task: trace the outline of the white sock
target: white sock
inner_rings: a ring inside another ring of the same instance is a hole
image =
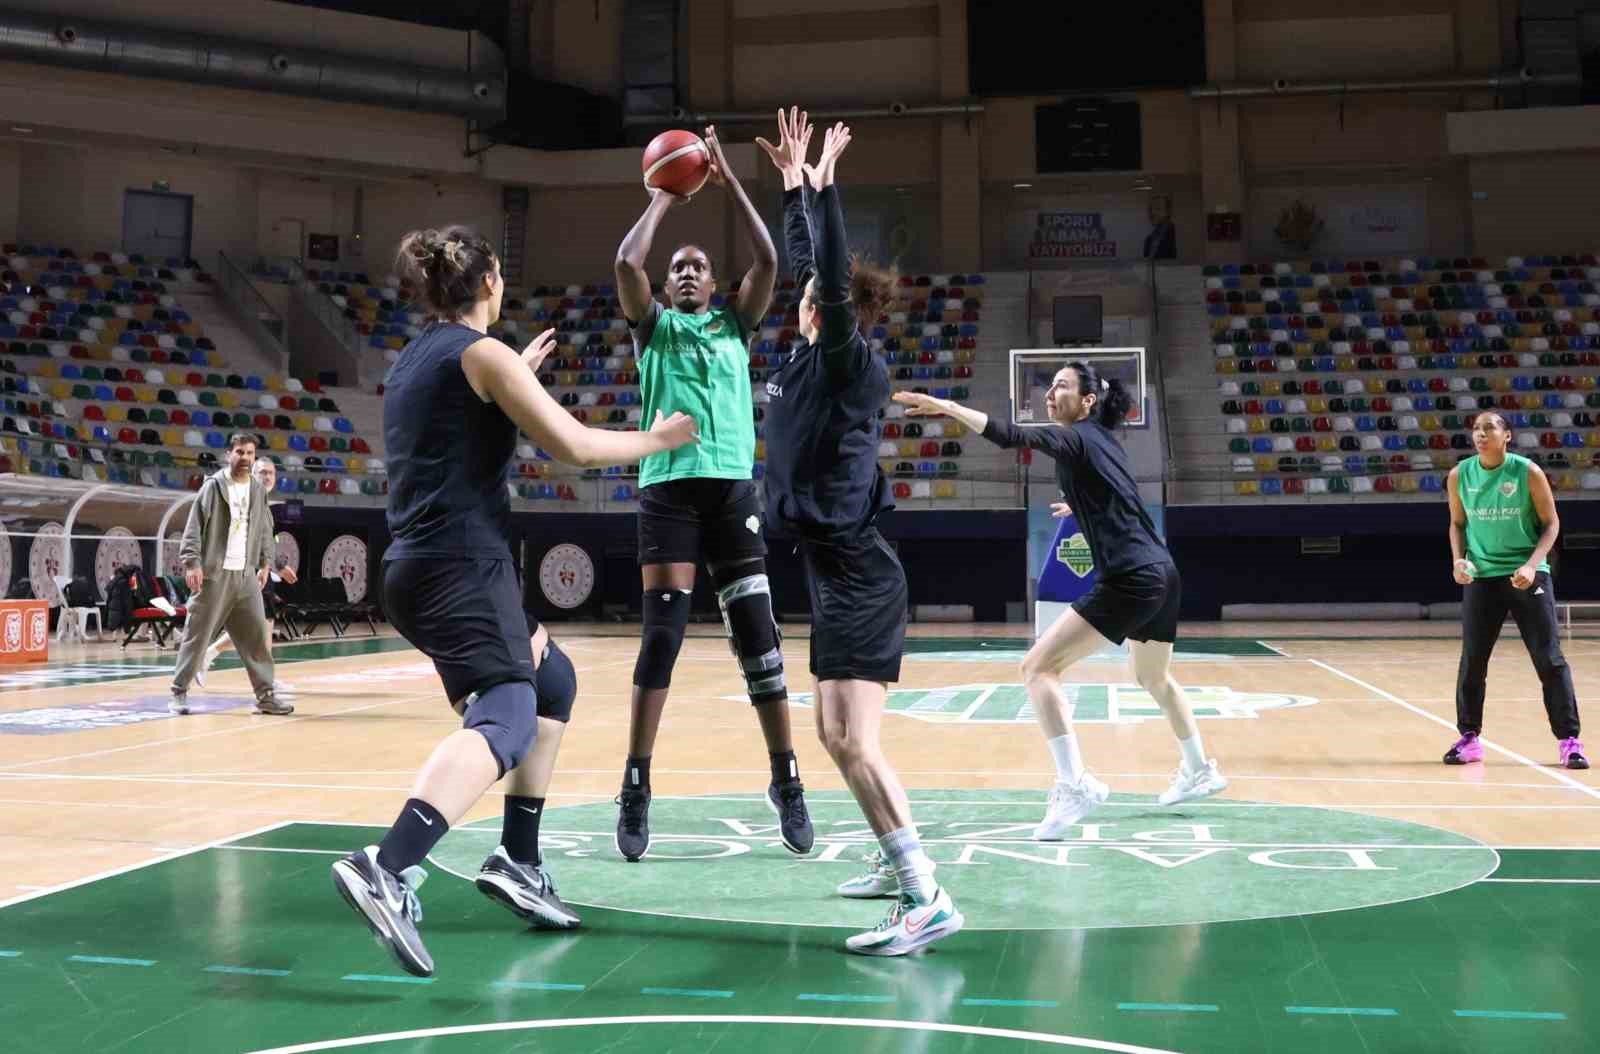
[[[1074,734],[1069,733],[1047,740],[1047,745],[1056,765],[1058,782],[1076,784],[1084,772],[1084,766],[1078,742]]]
[[[1184,769],[1189,772],[1198,772],[1204,769],[1207,763],[1200,734],[1197,730],[1193,736],[1187,739],[1180,739],[1179,744]]]
[[[937,888],[933,880],[931,862],[921,848],[917,832],[913,826],[890,831],[878,838],[881,852],[895,870],[902,892],[909,895],[919,905],[927,904],[932,900]]]

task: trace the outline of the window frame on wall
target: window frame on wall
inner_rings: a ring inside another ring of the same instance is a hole
[[[625,0],[621,38],[622,99],[624,116],[669,117],[681,103],[680,86],[684,81],[680,43],[683,7],[679,0]]]

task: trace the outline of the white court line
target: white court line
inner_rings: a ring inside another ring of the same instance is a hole
[[[263,834],[289,825],[292,821],[279,821],[239,833],[231,834],[215,840],[175,851],[162,857],[101,872],[87,877],[40,889],[21,896],[0,901],[0,908],[4,908],[75,888],[108,878],[119,876],[179,857],[194,854],[236,840]]]
[[[1600,879],[1570,879],[1566,878],[1552,879],[1506,878],[1486,878],[1479,881],[1486,882],[1513,884],[1566,884],[1589,885],[1600,885]]]
[[[59,808],[86,807],[100,809],[118,809],[152,811],[159,811],[164,813],[183,812],[222,813],[246,816],[269,816],[282,817],[282,809],[238,809],[215,805],[195,806],[97,801],[68,801],[0,798],[0,804],[41,806]]]
[[[1565,792],[1574,788],[1543,783],[1473,782],[1454,780],[1407,779],[1371,777],[1329,777],[1274,775],[1241,775],[1229,772],[1229,782],[1251,781],[1444,786],[1486,790],[1521,789],[1551,792]],[[202,779],[313,776],[414,776],[416,769],[386,770],[355,770],[253,771],[189,772],[171,778]],[[930,770],[900,769],[901,774],[934,775],[1003,775],[1051,780],[1055,772],[1016,770],[1001,772],[982,770]],[[692,769],[652,768],[656,775],[768,775],[768,769]],[[1169,771],[1157,773],[1131,773],[1105,772],[1100,774],[1109,778],[1171,780]],[[559,771],[564,775],[612,775],[616,769],[577,769],[562,766]],[[160,773],[132,773],[82,778],[101,778],[111,780],[156,779]],[[0,770],[0,780],[12,777],[24,779],[47,775]]]
[[[1342,671],[1320,660],[1309,660],[1314,664],[1332,673],[1451,731],[1459,734],[1454,724],[1406,701],[1397,696]],[[1561,770],[1547,768],[1522,755],[1480,736],[1479,743],[1550,778],[1574,788],[1591,797],[1600,799],[1600,791],[1590,787],[1568,776]]]
[[[0,773],[0,783],[48,782],[135,783],[171,785],[367,792],[389,794],[406,792],[411,784],[363,785],[213,779],[167,776],[34,773],[20,774]],[[1600,811],[1600,805],[1412,803],[1234,802],[1216,799],[1191,808],[1218,809],[1266,809],[1299,808],[1354,812],[1364,810],[1457,811]],[[942,799],[913,799],[908,804],[919,807],[950,806],[1037,809],[1039,802],[1031,799],[1012,801]],[[676,795],[656,794],[653,799],[750,804],[763,804],[764,797],[719,795]],[[24,804],[70,807],[100,807],[108,804],[96,801],[52,801],[0,798],[0,804]],[[1163,808],[1153,801],[1107,801],[1101,808]],[[615,796],[609,793],[555,792],[547,796],[606,800]],[[855,806],[854,799],[809,797],[809,804]],[[106,807],[159,810],[170,810],[171,806],[111,803]],[[219,810],[280,816],[282,810]],[[198,811],[219,811],[216,807],[183,807]],[[490,789],[483,796],[503,796],[506,792]]]
[[[777,1015],[646,1015],[513,1021],[438,1027],[317,1041],[254,1051],[249,1054],[314,1054],[325,1051],[446,1036],[619,1025],[675,1024],[722,1025],[738,1024],[771,1025],[801,1025],[810,1028],[831,1027],[943,1033],[1023,1041],[1053,1046],[1114,1052],[1118,1054],[1181,1054],[1176,1051],[1066,1035],[951,1023],[891,1019]]]
[[[12,771],[61,762],[74,761],[160,746],[171,746],[219,736],[230,735],[283,727],[301,722],[345,715],[415,700],[401,697],[370,704],[317,714],[309,714],[280,718],[264,717],[259,721],[252,720],[245,725],[189,735],[157,739],[102,750],[35,760],[14,765]]]
[[[1254,643],[1271,651],[1284,658],[1293,658],[1288,652],[1269,643],[1267,641],[1257,639]]]

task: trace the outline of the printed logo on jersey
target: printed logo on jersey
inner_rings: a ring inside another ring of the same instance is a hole
[[[1056,557],[1059,562],[1065,565],[1079,578],[1084,578],[1093,570],[1094,564],[1092,553],[1084,535],[1080,532],[1062,540],[1057,548]]]
[[[706,325],[705,329],[708,334],[715,335],[720,334],[726,327],[723,319],[719,318],[714,318]]]
[[[1512,480],[1504,482],[1499,485],[1499,492],[1503,497],[1508,498],[1513,497],[1517,490],[1517,485],[1516,481]]]
[[[759,519],[756,515],[752,514],[744,522],[744,526],[753,534],[759,534],[760,523]]]
[[[767,393],[771,396],[780,398],[783,397],[783,389],[781,386],[769,381],[766,385]]]

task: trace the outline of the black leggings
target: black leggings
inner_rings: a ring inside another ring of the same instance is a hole
[[[1552,732],[1559,740],[1579,736],[1579,718],[1570,668],[1560,648],[1553,585],[1547,572],[1539,572],[1528,590],[1515,589],[1509,577],[1478,579],[1463,588],[1463,641],[1456,695],[1458,730],[1463,734],[1481,732],[1488,663],[1507,614],[1513,617],[1542,684],[1544,704]]]

